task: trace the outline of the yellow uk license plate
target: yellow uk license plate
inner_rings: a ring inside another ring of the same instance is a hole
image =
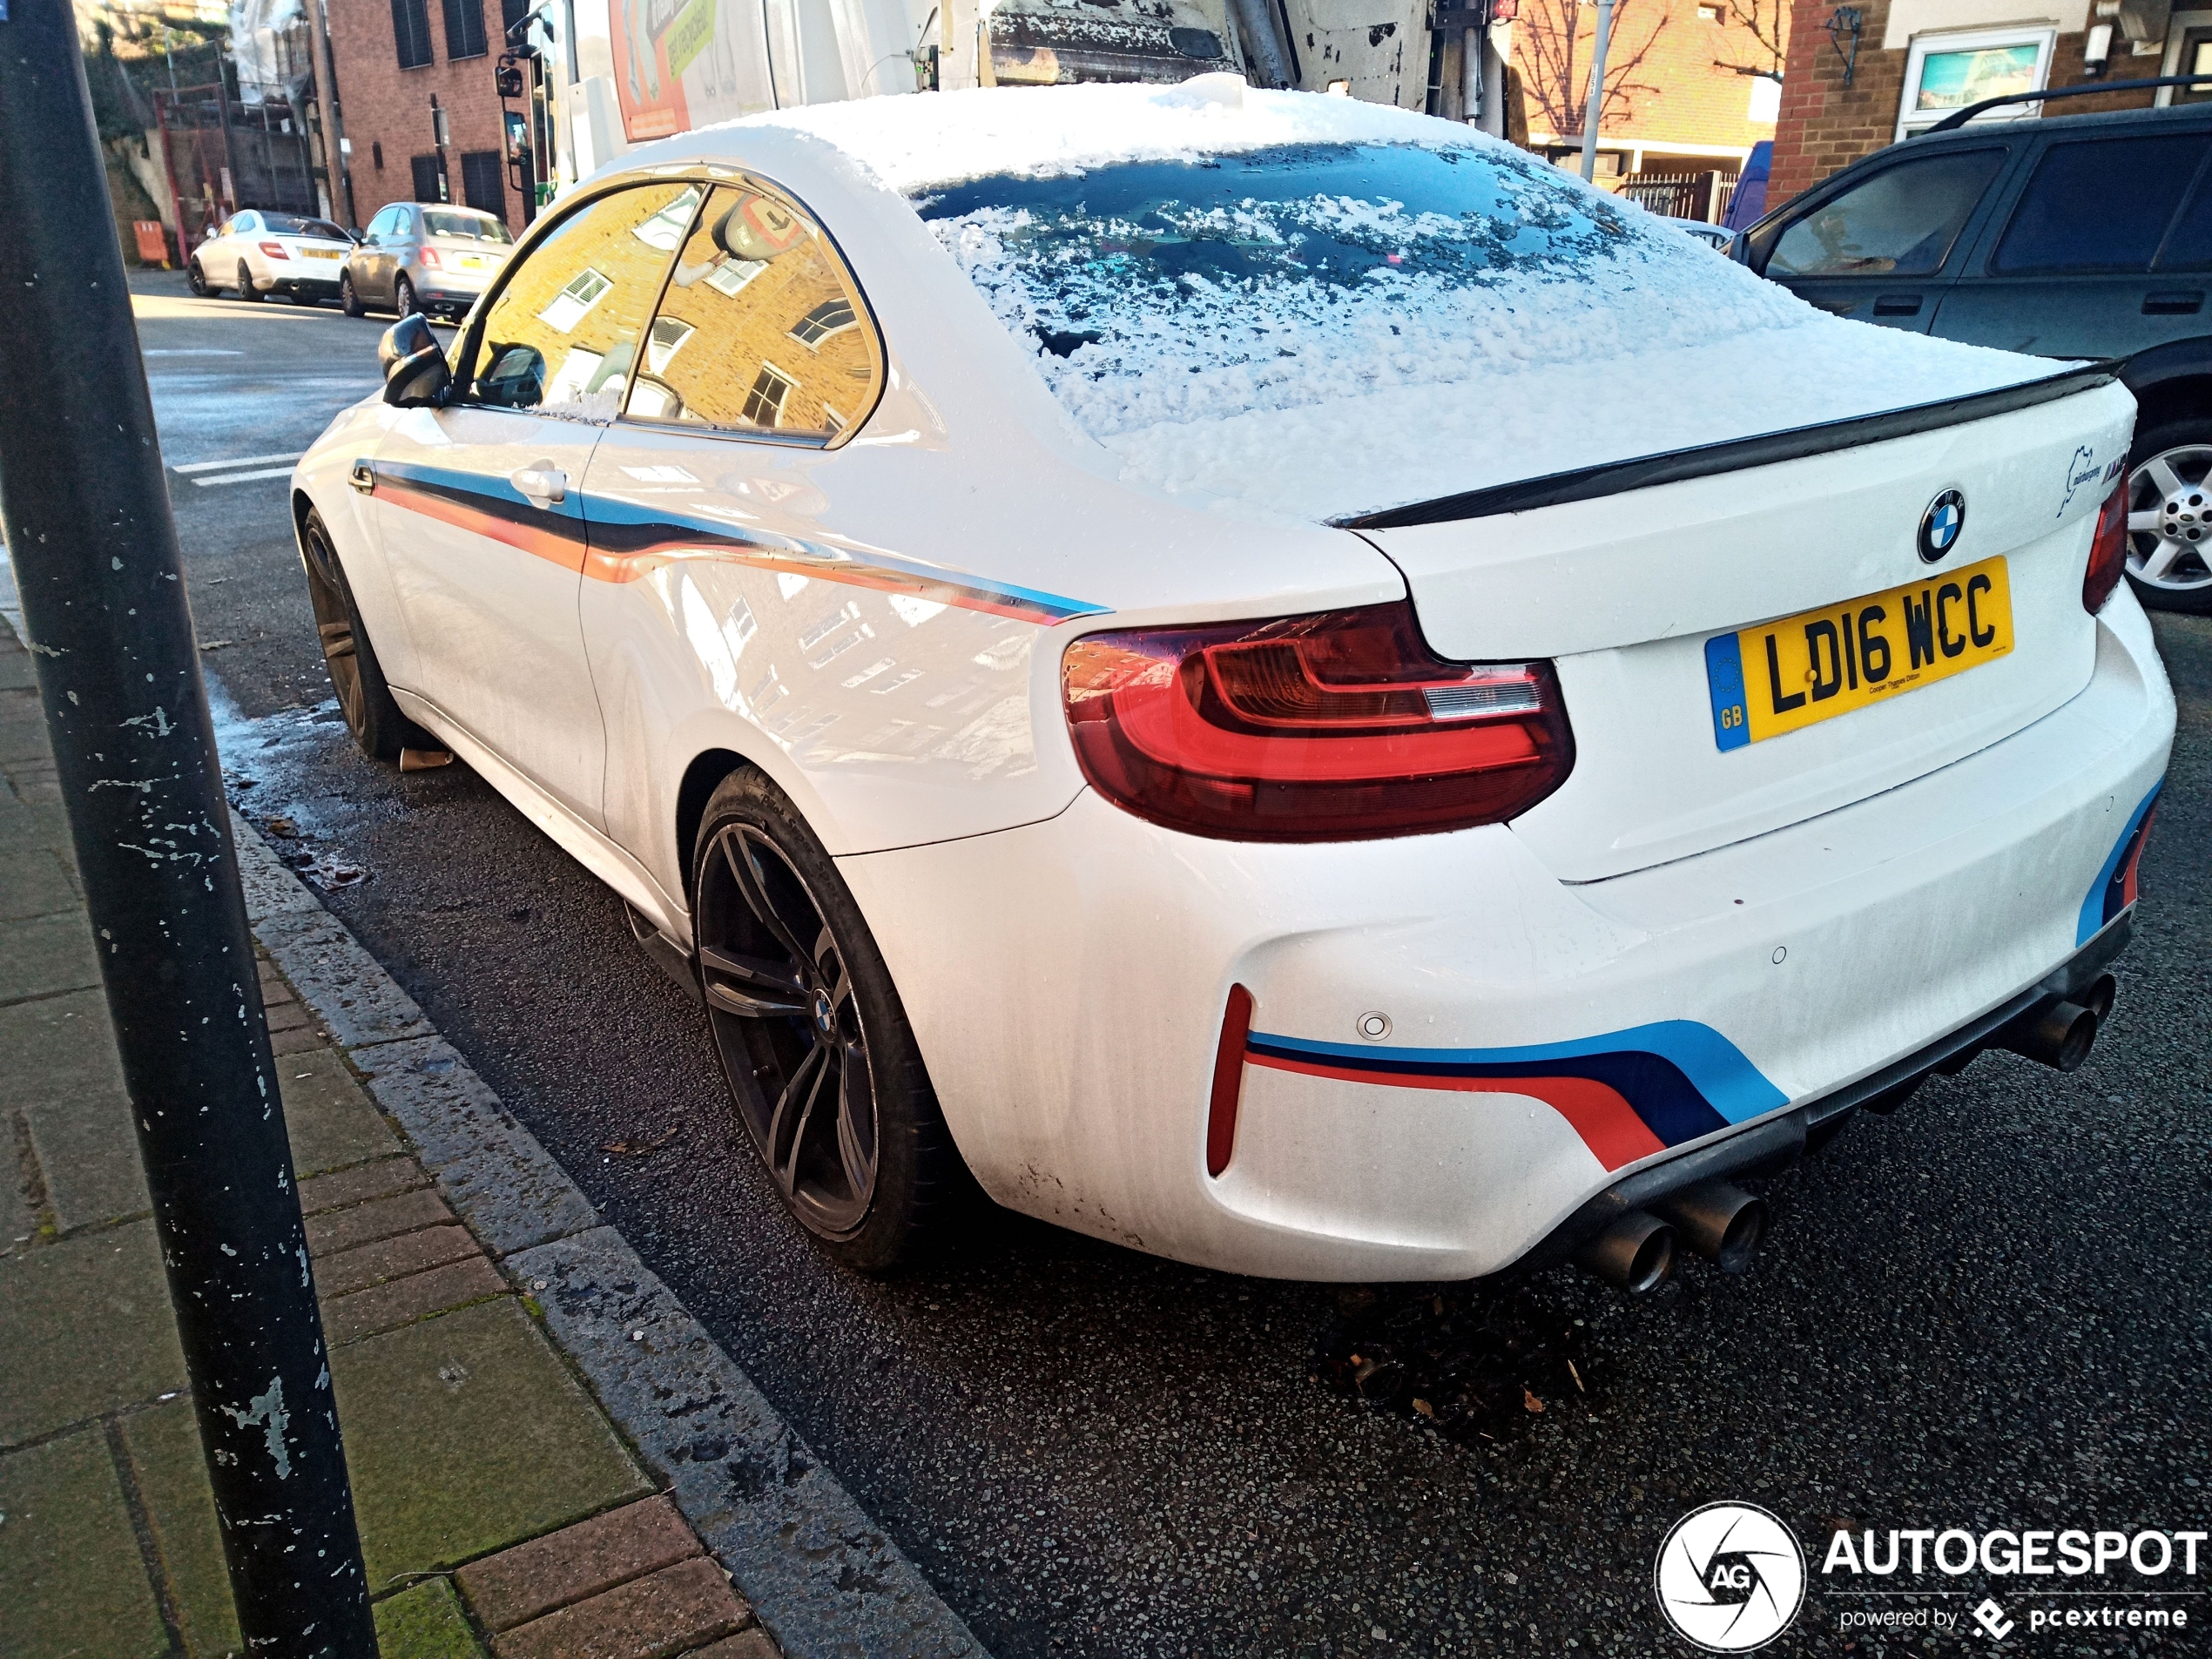
[[[461,261],[462,268],[478,271],[483,267],[483,259],[477,255],[462,255]]]
[[[303,250],[307,258],[327,260],[334,260],[343,257],[339,250],[311,249]]]
[[[1791,732],[1952,677],[2011,652],[2013,640],[2006,562],[2000,556],[1910,584],[1709,639],[1705,652],[1716,745],[1726,752]]]

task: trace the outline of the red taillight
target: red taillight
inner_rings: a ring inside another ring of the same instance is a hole
[[[260,250],[272,259],[288,260],[289,256],[288,253],[282,244],[272,241],[265,241],[259,244]]]
[[[442,261],[435,248],[424,245],[419,251],[421,262],[426,268],[437,269],[442,268]]]
[[[2129,541],[2127,523],[2130,481],[2124,477],[2101,507],[2083,583],[2082,601],[2086,610],[2093,614],[2098,612],[2114,592],[2125,572]]]
[[[1408,602],[1391,604],[1267,621],[1096,634],[1075,641],[1063,659],[1063,698],[1079,761],[1089,781],[1110,800],[1151,821],[1199,834],[1247,840],[1323,841],[1436,832],[1504,821],[1556,789],[1572,766],[1574,744],[1549,663],[1453,664],[1429,652]]]

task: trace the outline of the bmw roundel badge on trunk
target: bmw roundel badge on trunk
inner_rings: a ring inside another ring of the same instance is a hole
[[[1924,515],[1918,534],[1918,555],[1924,563],[1937,563],[1952,550],[1962,532],[1966,514],[1964,494],[1954,489],[1945,490],[1932,499]]]

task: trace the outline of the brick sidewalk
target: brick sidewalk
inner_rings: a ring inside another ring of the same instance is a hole
[[[281,975],[265,957],[262,974],[384,1659],[772,1659],[778,1650],[711,1556],[545,1335],[541,1308],[512,1288]],[[0,1151],[10,1166],[0,1174],[0,1659],[150,1659],[232,1654],[239,1642],[180,1356],[28,654],[0,624]]]

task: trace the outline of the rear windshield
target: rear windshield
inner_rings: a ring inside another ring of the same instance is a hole
[[[433,236],[478,240],[508,245],[512,239],[505,224],[487,216],[426,209],[424,215],[427,233]]]
[[[1460,147],[1321,142],[1177,161],[1130,163],[1052,177],[988,176],[918,193],[914,205],[1010,331],[1032,348],[1059,399],[1094,435],[1308,403],[1397,386],[1457,381],[1534,364],[1696,342],[1791,320],[1795,301],[1642,212],[1500,144]]]
[[[282,214],[265,212],[261,215],[269,233],[297,235],[345,242],[350,239],[341,227],[327,220]]]

